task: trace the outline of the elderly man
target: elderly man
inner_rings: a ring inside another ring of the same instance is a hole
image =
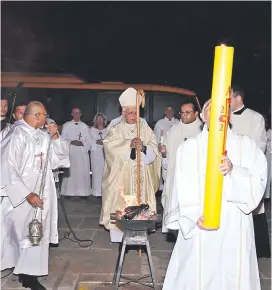
[[[89,131],[89,127],[85,123],[80,120],[82,114],[79,108],[74,108],[71,114],[73,118],[72,121],[67,122],[63,125],[62,132],[62,136],[70,145],[70,159],[71,165],[69,169],[65,170],[61,190],[61,194],[67,197],[77,196],[86,199],[91,193],[90,166],[89,152],[92,143]]]
[[[23,118],[24,113],[26,108],[26,105],[24,104],[17,104],[12,115],[15,121],[22,120]],[[7,124],[7,126],[1,131],[0,142],[3,140],[10,130],[11,130],[12,126],[11,124]]]
[[[108,130],[113,126],[117,125],[118,124],[124,119],[126,114],[125,109],[122,109],[122,112],[120,116],[112,120],[111,121],[107,128],[108,128]],[[147,126],[147,123],[145,119],[141,118],[140,117],[141,122],[145,123]]]
[[[105,164],[102,188],[102,206],[100,224],[110,231],[111,242],[121,242],[123,233],[116,225],[111,223],[109,215],[117,210],[121,210],[130,205],[137,205],[137,172],[136,149],[141,150],[141,162],[140,166],[141,174],[141,202],[149,204],[151,210],[156,212],[156,203],[155,194],[159,186],[160,170],[160,158],[155,135],[149,126],[142,122],[140,124],[140,140],[137,136],[137,132],[136,123],[137,119],[136,112],[136,89],[130,88],[123,92],[119,99],[121,105],[125,110],[124,119],[118,124],[110,128],[109,132],[103,141],[105,156]]]
[[[57,220],[58,216],[57,209],[57,199],[52,170],[61,167],[69,167],[69,148],[67,143],[58,135],[56,123],[48,126],[48,133],[41,130],[45,123],[47,113],[43,105],[38,102],[31,102],[27,107],[25,111],[23,120],[15,122],[10,132],[1,143],[1,212],[2,216],[1,225],[1,270],[14,267],[14,274],[18,274],[23,287],[35,290],[42,290],[47,289],[38,282],[38,276],[48,275],[48,265],[49,243],[58,243],[58,237]],[[37,212],[36,218],[42,223],[43,229],[43,237],[39,246],[32,246],[28,236],[29,234],[29,224],[33,218],[36,208]],[[40,197],[39,194],[43,178],[45,185]],[[49,143],[51,147],[49,152],[50,156],[47,156]],[[46,160],[49,160],[46,168]],[[50,135],[52,139],[50,144]]]
[[[159,150],[162,155],[162,163],[163,171],[164,187],[161,201],[164,209],[163,217],[167,216],[167,212],[169,201],[171,200],[172,188],[174,178],[174,174],[176,158],[176,152],[180,144],[187,140],[186,139],[191,137],[195,137],[201,132],[203,124],[198,116],[198,112],[196,104],[192,101],[186,101],[181,105],[180,114],[181,119],[179,123],[175,125],[168,131],[166,139],[164,144],[159,144]],[[162,232],[164,233],[168,232],[163,219],[162,228]]]
[[[232,130],[237,133],[241,135],[249,137],[256,142],[257,146],[264,152],[266,151],[267,141],[267,134],[265,128],[265,121],[262,115],[255,111],[248,108],[244,105],[244,93],[242,89],[236,86],[232,86],[231,103],[231,112],[232,110],[231,118]],[[260,203],[254,212],[253,218],[254,222],[255,234],[255,239],[257,254],[258,258],[264,257],[271,258],[269,236],[267,222],[265,214],[264,202],[263,198]]]
[[[170,204],[169,215],[166,221],[168,228],[179,230],[178,238],[169,263],[164,283],[163,290],[184,289],[203,289],[212,290],[225,289],[260,290],[260,282],[254,237],[254,232],[252,216],[252,212],[258,205],[263,195],[266,184],[267,172],[267,163],[263,153],[249,137],[237,135],[228,128],[226,148],[228,155],[223,157],[218,169],[224,177],[220,229],[212,230],[203,225],[204,218],[202,218],[205,186],[205,176],[207,159],[208,133],[210,114],[210,101],[204,107],[202,119],[206,124],[201,134],[194,138],[190,138],[179,147],[177,151],[173,196]]]

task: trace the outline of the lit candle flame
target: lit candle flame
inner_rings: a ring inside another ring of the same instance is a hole
[[[127,206],[137,205],[137,198],[136,196],[128,195],[124,195],[124,184],[121,184],[120,187],[120,196],[123,198],[124,204],[125,205],[124,208],[129,207]]]

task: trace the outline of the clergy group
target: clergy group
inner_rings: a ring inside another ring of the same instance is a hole
[[[91,195],[102,198],[101,214],[98,223],[109,232],[109,242],[122,244],[123,232],[111,219],[111,213],[124,210],[128,206],[136,205],[140,203],[148,204],[151,211],[157,212],[156,195],[161,192],[161,203],[163,208],[162,233],[173,232],[177,238],[164,281],[163,290],[187,289],[224,290],[234,289],[245,290],[261,290],[257,258],[270,256],[270,247],[264,200],[270,197],[271,171],[271,131],[263,116],[245,105],[245,95],[241,88],[233,86],[231,91],[230,114],[226,144],[227,155],[223,157],[218,170],[223,176],[223,191],[220,229],[216,231],[205,226],[203,212],[208,141],[212,101],[208,99],[201,110],[195,99],[185,100],[178,109],[170,105],[165,107],[162,118],[155,124],[154,131],[144,119],[137,115],[139,111],[137,107],[144,103],[144,95],[136,98],[137,90],[130,87],[120,95],[119,102],[122,109],[120,116],[108,123],[106,116],[99,112],[94,116],[91,128],[81,120],[82,114],[80,108],[73,108],[70,121],[63,124],[61,130],[53,120],[49,121],[46,109],[42,103],[35,101],[28,104],[16,104],[10,117],[7,116],[8,104],[6,99],[1,99],[1,270],[12,268],[22,286],[34,290],[42,290],[46,289],[37,278],[48,274],[49,244],[58,244],[58,203],[55,183],[62,171],[61,195],[72,202],[75,196],[85,200]],[[38,245],[34,245],[30,235],[38,235],[37,224],[42,228],[42,237]],[[30,223],[36,225],[36,232],[30,231]],[[139,188],[137,178],[140,170]]]

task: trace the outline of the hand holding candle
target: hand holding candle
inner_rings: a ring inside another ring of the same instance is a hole
[[[161,128],[160,135],[160,144],[163,145],[164,143],[163,129],[164,128]]]

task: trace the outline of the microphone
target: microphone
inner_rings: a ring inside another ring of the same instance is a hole
[[[53,120],[54,119],[49,118],[46,118],[46,124],[48,125],[57,123]]]
[[[51,124],[56,124],[56,123],[53,119],[49,118],[46,118],[46,122],[45,122],[47,126]],[[57,133],[60,135],[58,131],[57,129]],[[47,130],[46,126],[45,129]],[[48,130],[47,133],[49,134]]]

